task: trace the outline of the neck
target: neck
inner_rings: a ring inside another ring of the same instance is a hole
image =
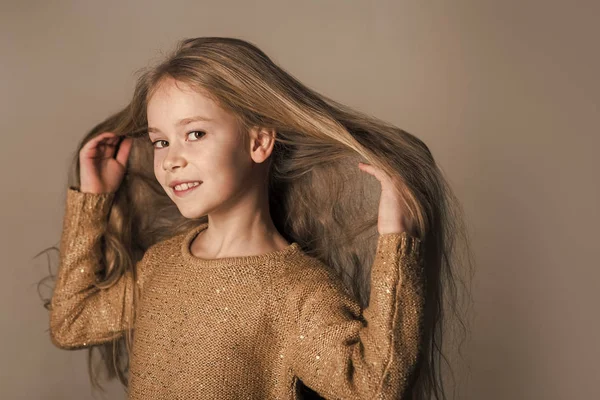
[[[202,231],[194,240],[191,246],[191,251],[196,256],[209,259],[255,255],[283,249],[289,245],[283,236],[278,232],[270,215],[267,188],[256,189],[258,185],[253,185],[250,189],[245,191],[226,211],[222,210],[208,214],[208,228]]]

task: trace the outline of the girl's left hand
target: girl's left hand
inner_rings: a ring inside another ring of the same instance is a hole
[[[394,233],[400,233],[407,231],[412,235],[408,212],[404,209],[404,205],[400,193],[396,188],[400,188],[403,184],[399,178],[394,179],[387,174],[382,170],[372,165],[363,163],[359,163],[359,169],[372,175],[379,180],[382,188],[379,206],[378,217],[378,228],[379,234]]]

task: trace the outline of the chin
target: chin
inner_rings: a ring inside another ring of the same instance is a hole
[[[201,217],[206,214],[203,210],[198,208],[194,209],[193,209],[189,207],[182,207],[178,205],[178,208],[182,216],[189,219],[196,219]]]

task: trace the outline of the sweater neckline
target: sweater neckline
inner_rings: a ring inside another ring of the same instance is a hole
[[[294,242],[282,249],[258,255],[216,258],[218,259],[206,259],[195,256],[191,252],[191,244],[198,234],[208,227],[208,223],[206,222],[191,229],[184,237],[181,247],[182,254],[186,262],[190,264],[205,267],[247,266],[264,264],[280,260],[291,255],[299,253],[301,249],[298,243]]]

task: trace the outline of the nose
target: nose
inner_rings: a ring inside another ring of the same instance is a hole
[[[166,156],[163,160],[163,169],[166,171],[171,171],[176,168],[180,168],[186,166],[186,161],[182,154],[180,150],[178,150],[176,146],[169,145]]]

